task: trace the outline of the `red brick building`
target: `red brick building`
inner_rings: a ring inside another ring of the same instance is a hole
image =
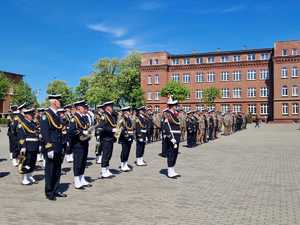
[[[6,113],[10,110],[11,103],[13,94],[13,90],[14,89],[10,88],[7,94],[7,95],[4,99],[0,100],[0,112],[1,114]],[[10,72],[2,71],[0,71],[0,74],[3,74],[9,79],[13,82],[16,83],[22,80],[23,79],[23,75]]]
[[[300,101],[299,92],[300,81],[298,70],[300,67],[300,41],[287,41],[283,42],[276,42],[274,48],[251,49],[234,51],[222,51],[174,55],[163,52],[144,53],[142,56],[141,73],[141,85],[144,92],[147,105],[157,110],[160,110],[165,107],[166,98],[160,96],[160,91],[166,84],[170,80],[175,80],[189,87],[190,91],[190,96],[179,105],[186,111],[193,109],[197,109],[202,110],[206,107],[202,100],[203,89],[212,86],[217,87],[221,92],[221,98],[216,101],[214,106],[210,107],[218,111],[224,112],[228,110],[257,114],[261,117],[268,117],[277,121],[288,121],[299,119],[299,105]]]

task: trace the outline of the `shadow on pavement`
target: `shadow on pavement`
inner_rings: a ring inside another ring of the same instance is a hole
[[[2,178],[9,175],[11,173],[9,172],[0,172],[0,178]]]
[[[57,190],[63,193],[67,191],[69,189],[70,183],[62,183],[60,184],[58,189],[60,190]]]
[[[39,175],[35,175],[33,176],[36,181],[40,181],[44,180],[44,175],[42,174],[37,174]]]
[[[96,158],[94,157],[88,157],[87,159],[88,161],[92,160],[96,160]]]
[[[119,170],[115,169],[109,169],[113,175],[117,175],[121,173]]]
[[[162,169],[158,172],[161,174],[167,176],[167,169]]]
[[[2,159],[1,157],[0,162],[7,161],[7,159],[3,158]]]

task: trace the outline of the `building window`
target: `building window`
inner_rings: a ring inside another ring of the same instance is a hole
[[[209,72],[208,75],[208,82],[215,82],[215,73],[211,72]]]
[[[288,56],[288,49],[282,49],[282,56]]]
[[[208,111],[214,111],[215,109],[215,105],[212,105],[207,107]]]
[[[202,99],[203,97],[203,91],[201,90],[196,90],[196,94],[195,95],[196,99]]]
[[[292,114],[299,114],[299,104],[297,103],[292,103]]]
[[[247,95],[249,98],[253,98],[256,97],[256,88],[248,88],[247,91]]]
[[[160,92],[154,92],[154,100],[159,100],[160,96]]]
[[[186,95],[186,100],[190,100],[190,93],[188,93],[187,97]]]
[[[263,115],[267,115],[268,113],[268,104],[261,104],[260,107],[260,114]]]
[[[203,73],[197,73],[196,76],[196,83],[200,83],[204,82],[204,77]]]
[[[236,81],[240,81],[241,79],[241,72],[239,71],[234,71],[233,74],[233,80]]]
[[[254,61],[255,59],[255,54],[253,52],[252,54],[248,54],[248,61]]]
[[[262,53],[261,56],[261,60],[269,60],[270,56],[269,53]]]
[[[173,59],[172,60],[172,65],[178,65],[179,63],[179,59],[177,58]]]
[[[248,107],[248,113],[254,114],[255,116],[256,112],[256,105],[254,104],[249,104]]]
[[[241,59],[240,55],[235,55],[234,57],[233,55],[233,60],[234,62],[238,62],[242,60]]]
[[[298,49],[294,48],[293,50],[292,48],[292,55],[298,55]]]
[[[282,85],[281,92],[281,96],[285,97],[288,96],[288,88],[285,84],[283,87]]]
[[[285,78],[283,79],[288,78],[288,69],[286,67],[282,67],[284,68],[281,68],[281,78]]]
[[[268,97],[268,88],[267,87],[264,87],[260,88],[260,97]]]
[[[254,70],[249,70],[247,74],[247,80],[256,80],[256,71]]]
[[[179,82],[180,81],[179,76],[179,74],[172,74],[171,79],[172,81],[176,81]]]
[[[221,81],[229,81],[229,72],[221,72]]]
[[[298,68],[297,67],[293,67],[292,70],[292,77],[298,77]]]
[[[229,57],[227,56],[221,56],[221,62],[224,62],[222,63],[227,62],[229,61]]]
[[[282,106],[282,115],[288,115],[288,110],[289,112],[288,107],[288,103],[283,103]]]
[[[160,83],[160,79],[159,74],[156,74],[154,77],[154,82],[155,84],[159,84]]]
[[[204,111],[205,108],[204,105],[197,105],[196,108],[196,110],[201,112]]]
[[[241,104],[234,104],[233,107],[233,112],[238,113],[242,112],[241,111]]]
[[[209,56],[208,59],[208,63],[214,63],[215,59],[214,61],[214,56]]]
[[[147,100],[152,100],[152,94],[153,93],[149,92],[147,94]]]
[[[294,85],[292,88],[292,96],[299,96],[299,89],[297,85]]]
[[[186,65],[190,64],[190,59],[189,58],[185,58],[184,61],[185,66]]]
[[[229,98],[229,88],[222,88],[221,90],[222,98]]]
[[[235,98],[241,98],[241,88],[233,88],[233,90],[232,97]]]
[[[190,74],[184,74],[183,77],[183,83],[187,83],[185,84],[190,83]]]
[[[148,75],[148,80],[147,78],[148,82],[147,80],[148,85],[151,85],[152,83],[152,76],[150,75]]]
[[[196,63],[198,64],[202,64],[203,62],[203,58],[202,57],[198,57],[197,59],[196,57]]]
[[[221,112],[224,113],[228,112],[230,108],[230,105],[228,104],[222,104],[221,107]]]
[[[260,71],[260,80],[268,80],[269,78],[269,70],[267,69],[263,69],[261,70]]]
[[[154,111],[158,113],[159,111],[160,113],[160,107],[156,105],[154,108]]]
[[[154,62],[155,65],[158,65],[159,64],[159,60],[157,59],[155,59]]]
[[[151,58],[149,61],[150,66],[151,65],[153,64],[153,60]]]
[[[184,105],[183,108],[184,112],[187,112],[191,110],[191,107],[187,105]]]

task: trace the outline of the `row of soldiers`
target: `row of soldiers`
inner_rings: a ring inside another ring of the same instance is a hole
[[[97,163],[101,164],[100,178],[111,178],[114,176],[109,168],[115,142],[118,142],[122,147],[120,158],[121,163],[120,170],[124,172],[132,170],[128,165],[128,160],[133,140],[136,140],[136,166],[146,166],[147,164],[144,160],[144,155],[146,144],[148,140],[148,133],[149,127],[147,111],[145,106],[138,108],[134,116],[130,107],[123,107],[119,116],[113,109],[114,102],[110,101],[98,106],[95,114],[90,111],[88,106],[84,100],[76,102],[72,105],[68,105],[62,108],[60,103],[61,95],[49,95],[48,98],[50,105],[49,109],[41,109],[37,111],[33,108],[28,107],[25,103],[19,106],[12,106],[12,112],[11,119],[8,126],[8,133],[11,153],[13,164],[18,166],[19,171],[22,175],[22,184],[27,186],[38,182],[33,178],[33,171],[34,171],[38,155],[45,160],[45,194],[47,199],[56,201],[56,197],[66,197],[66,194],[60,192],[59,187],[62,165],[64,158],[68,161],[73,163],[74,185],[75,189],[82,189],[93,186],[85,179],[85,171],[90,142],[93,131],[96,138],[97,145],[96,146]],[[168,101],[168,108],[165,112],[161,127],[166,145],[168,172],[168,178],[176,178],[181,176],[175,172],[174,167],[176,163],[180,138],[180,123],[176,109],[177,101],[170,99]]]

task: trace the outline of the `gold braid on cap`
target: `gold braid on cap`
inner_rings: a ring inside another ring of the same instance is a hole
[[[104,113],[105,120],[109,122],[107,123],[109,123],[111,127],[116,128],[117,126],[117,124],[114,124],[109,117],[105,114]]]
[[[47,112],[45,112],[45,114],[47,117],[49,122],[57,129],[62,129],[63,127],[63,125],[61,124],[57,125],[54,121],[51,115]]]
[[[79,128],[84,129],[84,130],[88,128],[88,126],[87,125],[83,125],[80,121],[80,119],[75,115],[72,117],[74,118],[76,123],[79,127]]]

